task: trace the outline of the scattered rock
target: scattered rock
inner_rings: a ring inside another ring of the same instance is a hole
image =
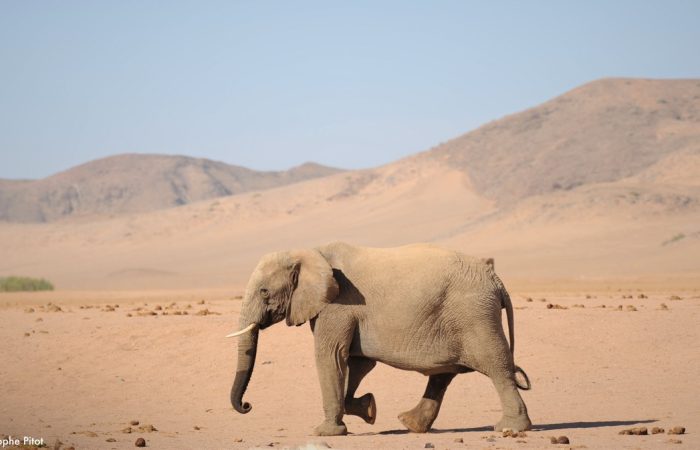
[[[29,337],[31,334],[29,332],[25,332],[24,335],[25,337]]]
[[[272,364],[272,361],[267,360],[265,361],[262,362],[263,365]]]
[[[129,317],[133,317],[131,313],[127,313],[126,316]]]
[[[651,430],[651,434],[660,434],[665,432],[664,428],[658,427],[653,427]]]
[[[435,448],[435,446],[431,443],[429,442],[424,445],[424,448]]]
[[[679,296],[676,295],[672,295],[668,298],[671,300],[681,300],[683,299]]]
[[[243,440],[242,438],[235,438],[234,441],[235,442],[239,443],[244,441]]]
[[[115,310],[116,309],[109,305],[106,305],[103,309],[102,311],[105,312],[114,312]]]
[[[205,304],[205,299],[204,301],[203,299],[199,301],[198,304],[202,305]]]
[[[39,317],[34,321],[37,322],[43,322],[43,318]]]
[[[464,442],[463,438],[455,438],[454,441],[456,443],[462,443]]]
[[[533,299],[531,297],[527,297],[526,300],[526,302],[533,302]]]
[[[676,426],[668,430],[668,434],[671,435],[680,435],[684,434],[686,430],[685,427],[680,426]]]
[[[550,440],[551,444],[558,444],[558,438],[553,436],[549,438],[551,439]]]
[[[209,310],[205,308],[205,309],[198,311],[198,312],[194,314],[200,316],[213,315],[220,315],[220,313],[212,311]]]
[[[576,308],[585,308],[585,305],[581,304],[575,304],[571,307]]]
[[[569,444],[570,442],[567,436],[559,436],[557,439],[557,443],[560,444]]]
[[[675,444],[682,444],[683,441],[678,439],[670,439],[666,442],[670,443]]]
[[[46,308],[46,311],[51,312],[63,312],[63,311],[59,306],[52,303],[49,303]]]
[[[659,307],[659,310],[669,310],[668,306],[664,303],[661,303]]]
[[[121,430],[123,434],[124,433],[129,434],[133,432],[132,428],[131,427],[127,427]]]
[[[144,438],[137,438],[135,442],[135,446],[138,447],[146,447],[146,442]]]
[[[549,303],[546,305],[547,309],[568,309],[567,307],[556,304]]]
[[[193,429],[197,431],[201,430],[201,427],[195,425],[194,427],[193,425]]]
[[[35,311],[35,309],[30,307],[24,310],[25,313],[34,313]]]
[[[106,439],[106,442],[116,442],[116,439],[114,438],[110,438]]]
[[[147,425],[143,425],[138,428],[140,432],[146,432],[151,433],[149,432],[154,432],[158,431],[154,426],[150,424],[145,424]]]
[[[541,302],[545,302],[547,301],[546,298],[540,298],[539,301]]]
[[[140,424],[139,420],[131,420],[129,424],[133,426],[138,426]]]
[[[154,308],[154,310],[158,310],[156,311],[162,310],[162,307],[160,305],[156,305]]]
[[[510,429],[504,429],[503,432],[503,437],[522,438],[527,437],[526,433],[523,431],[518,432]]]
[[[648,296],[642,293],[641,292],[638,296],[639,299],[647,299],[648,297]]]
[[[620,435],[647,435],[648,431],[646,427],[633,427],[635,428],[626,429],[619,432]]]
[[[623,310],[623,306],[622,305],[618,305],[617,309],[618,311],[622,311]]]
[[[638,311],[636,307],[633,305],[627,305],[626,308],[626,310],[631,312]]]

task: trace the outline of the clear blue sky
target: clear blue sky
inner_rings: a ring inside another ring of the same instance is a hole
[[[608,76],[668,78],[700,78],[700,1],[419,1],[215,1],[66,1],[0,1],[0,178],[38,178],[92,159],[123,152],[184,154],[205,157],[259,169],[283,169],[309,160],[349,169],[376,166],[431,147],[496,118],[537,104],[587,81]]]

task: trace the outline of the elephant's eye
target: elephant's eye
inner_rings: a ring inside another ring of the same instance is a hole
[[[264,288],[261,288],[260,291],[260,293],[263,299],[268,299],[269,297],[269,293],[268,289]]]

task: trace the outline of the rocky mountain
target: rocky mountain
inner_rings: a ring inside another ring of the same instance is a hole
[[[516,202],[530,196],[570,190],[578,186],[615,181],[638,175],[668,157],[695,160],[700,151],[700,80],[603,79],[586,84],[533,108],[499,119],[437,147],[422,156],[442,161],[467,173],[478,192],[503,204]]]
[[[194,202],[251,191],[267,189],[340,172],[340,170],[312,163],[307,163],[286,171],[262,172],[210,160],[180,156],[133,154],[123,154],[92,161],[40,180],[28,181],[0,180],[0,220],[15,222],[47,222],[71,216],[101,214],[137,213],[178,206]]]

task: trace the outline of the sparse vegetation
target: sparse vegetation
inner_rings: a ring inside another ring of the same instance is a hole
[[[678,233],[669,239],[663,242],[661,246],[665,246],[676,242],[681,240],[685,238],[687,236],[683,233]]]
[[[40,279],[27,277],[13,276],[7,277],[0,277],[0,292],[38,291],[54,290],[54,287],[52,283],[42,278]]]

